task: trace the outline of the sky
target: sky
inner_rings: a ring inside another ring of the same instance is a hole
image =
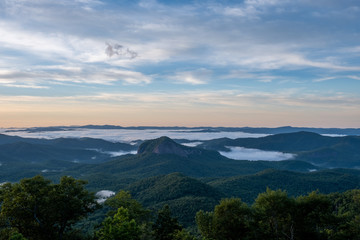
[[[113,0],[0,0],[0,127],[23,127],[98,124],[109,124],[125,126],[229,126],[271,127],[284,126],[359,128],[360,123],[360,1],[356,0],[204,0],[200,1],[182,0]]]

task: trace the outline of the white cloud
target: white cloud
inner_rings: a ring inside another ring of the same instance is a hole
[[[245,0],[245,4],[248,5],[262,7],[260,6],[277,5],[283,4],[288,2],[288,0]]]
[[[98,192],[94,195],[97,197],[97,202],[100,204],[104,203],[106,200],[107,199],[115,195],[115,192],[108,190],[102,190]]]
[[[280,6],[285,4],[289,1],[282,0],[284,1],[274,0],[245,0],[243,4],[239,4],[234,6],[224,6],[220,5],[214,6],[212,8],[215,12],[225,14],[223,15],[231,16],[240,17],[252,20],[255,20],[253,19],[259,20],[262,14],[266,12],[266,8],[273,6]]]
[[[44,67],[38,67],[30,71],[28,70],[20,71],[22,70],[0,70],[0,84],[10,87],[49,88],[43,84],[49,84],[57,82],[66,82],[96,84],[111,84],[115,82],[122,82],[128,84],[147,84],[151,82],[153,77],[147,76],[139,72],[111,68],[107,69],[89,68],[87,69],[79,67],[57,66],[46,66]]]
[[[100,149],[90,149],[88,150],[93,150],[104,154],[108,154],[111,157],[115,157],[122,156],[128,154],[135,154],[138,152],[136,151],[103,151]]]
[[[332,59],[311,60],[305,53],[298,53],[299,50],[286,44],[279,45],[275,44],[263,44],[254,42],[253,43],[245,42],[243,46],[233,46],[229,45],[213,53],[216,55],[215,59],[220,59],[224,65],[233,64],[244,67],[251,70],[262,70],[287,69],[291,70],[296,69],[300,69],[308,67],[338,71],[360,71],[360,66],[351,66],[341,65]],[[218,64],[222,64],[219,61]],[[232,54],[228,53],[232,52]]]
[[[360,77],[355,75],[351,75],[341,76],[342,75],[338,76],[324,77],[322,78],[314,79],[313,82],[321,82],[330,80],[339,79],[347,79],[360,80]]]
[[[230,149],[230,150],[231,151],[227,152],[220,151],[220,154],[229,158],[237,160],[248,160],[255,161],[259,160],[270,161],[279,161],[286,160],[294,158],[294,154],[278,152],[274,151],[265,151],[257,149],[253,149],[240,147],[226,147]]]
[[[136,151],[132,151],[128,152],[124,151],[118,151],[114,152],[116,151],[113,151],[109,152],[105,152],[105,153],[110,155],[112,157],[116,157],[128,154],[135,154],[138,152]]]
[[[105,92],[101,93],[66,96],[59,96],[49,97],[21,95],[12,96],[0,95],[0,100],[4,104],[19,103],[34,104],[45,103],[66,105],[70,103],[79,106],[86,104],[90,104],[93,106],[101,106],[106,102],[107,106],[132,106],[133,108],[150,109],[161,109],[169,107],[173,108],[176,107],[180,109],[186,108],[190,109],[211,107],[213,109],[227,109],[232,111],[236,111],[240,108],[245,109],[247,108],[252,109],[256,108],[267,109],[280,108],[289,110],[297,108],[301,109],[306,108],[309,110],[322,109],[320,110],[337,108],[346,109],[355,109],[359,107],[360,99],[354,94],[350,95],[342,92],[329,92],[325,94],[317,91],[308,92],[301,88],[286,88],[273,91],[258,91],[224,90],[212,91],[208,90],[169,92],[151,92],[145,93],[131,92],[109,93]]]
[[[337,77],[322,77],[324,78],[319,78],[312,81],[316,82],[321,82],[331,80],[339,78]]]
[[[151,81],[151,77],[145,75],[139,72],[137,72],[125,70],[111,69],[107,75],[111,78],[114,77],[115,79],[119,79],[124,81],[129,84],[135,84],[146,83],[150,83]]]
[[[170,79],[173,79],[181,83],[187,83],[192,85],[196,85],[205,84],[209,81],[210,77],[211,77],[212,71],[205,69],[199,69],[197,70],[192,71],[176,72],[174,76],[170,76]]]
[[[28,56],[29,60],[34,59],[45,59],[52,63],[64,64],[69,63],[76,63],[74,64],[87,63],[111,62],[105,52],[106,45],[103,43],[107,42],[101,38],[95,38],[91,36],[84,37],[76,35],[76,33],[59,32],[55,31],[51,32],[45,32],[40,29],[27,29],[16,23],[0,20],[0,35],[2,36],[0,39],[1,48],[17,53],[20,57],[24,55]],[[125,49],[125,53],[131,60],[137,54],[128,44]]]
[[[1,84],[1,80],[0,82],[0,85],[7,87],[16,88],[22,88],[37,89],[47,89],[50,87],[45,86],[24,84]]]
[[[257,18],[258,12],[253,6],[248,6],[244,7],[226,7],[223,9],[223,13],[224,15],[235,16],[251,18]]]
[[[6,134],[9,135],[33,138],[44,138],[51,139],[65,137],[79,138],[83,137],[87,137],[98,138],[110,141],[119,142],[127,142],[129,143],[136,140],[146,140],[158,138],[162,136],[167,136],[174,139],[187,139],[191,141],[199,140],[201,141],[208,140],[225,137],[232,138],[232,139],[239,138],[243,138],[252,137],[254,138],[267,136],[267,134],[255,134],[240,132],[206,132],[192,131],[187,129],[179,130],[167,130],[151,129],[151,128],[143,130],[115,129],[105,130],[107,129],[74,129],[68,128],[66,131],[32,132],[17,131],[16,129],[11,129],[11,131],[7,131]]]
[[[190,147],[195,147],[203,143],[203,142],[196,141],[196,142],[182,143],[182,145]]]
[[[348,76],[348,78],[356,80],[360,80],[360,77],[358,76],[350,75],[352,76]]]
[[[360,69],[355,66],[343,66],[323,59],[315,60],[305,53],[299,54],[305,47],[318,44],[317,37],[310,34],[300,34],[302,39],[290,39],[281,27],[282,21],[276,29],[265,21],[254,25],[254,29],[249,29],[247,24],[216,16],[199,13],[203,5],[169,7],[154,1],[141,1],[139,5],[145,9],[129,11],[119,8],[118,12],[105,9],[101,12],[96,12],[94,16],[80,12],[72,11],[65,12],[67,6],[90,6],[95,8],[98,4],[106,6],[106,2],[81,0],[74,3],[70,1],[63,1],[59,3],[51,3],[47,1],[19,1],[7,7],[24,16],[42,16],[41,22],[46,22],[49,28],[26,29],[23,25],[4,20],[0,26],[0,43],[8,49],[27,52],[52,61],[56,61],[54,55],[63,60],[80,63],[104,63],[119,66],[138,66],[165,61],[195,61],[213,65],[230,64],[264,70],[290,68],[296,67],[300,68],[309,67],[339,70],[344,71]],[[260,10],[270,6],[279,6],[286,5],[290,1],[264,0],[250,0],[238,5],[217,5],[213,8],[228,15],[251,16],[258,16]],[[104,51],[104,43],[109,40],[119,42],[140,55],[133,62],[128,59],[108,59]],[[183,81],[193,84],[202,84],[207,81],[190,74],[182,77]],[[61,20],[58,13],[59,9],[67,14],[65,20]],[[63,23],[67,19],[77,20],[67,28],[62,27],[70,25]],[[305,31],[299,27],[298,32]],[[113,24],[119,21],[123,24]],[[269,24],[272,28],[267,30]]]
[[[18,0],[13,1],[0,1],[0,36],[1,68],[9,72],[0,71],[0,86],[13,88],[1,97],[5,102],[33,104],[38,107],[42,103],[54,106],[75,103],[77,107],[92,104],[97,107],[107,104],[116,110],[123,106],[136,109],[170,109],[170,106],[205,111],[209,109],[223,110],[228,109],[227,113],[264,112],[268,113],[275,108],[285,110],[292,108],[310,111],[335,107],[353,109],[359,107],[359,94],[343,93],[329,85],[324,90],[313,92],[319,85],[311,81],[328,81],[334,76],[358,81],[360,68],[356,61],[360,46],[354,35],[358,14],[347,17],[332,14],[333,10],[340,12],[358,4],[335,1],[311,1],[265,0],[225,1],[168,2],[163,4],[159,1],[126,2],[122,1],[70,0],[55,1],[43,0]],[[130,52],[119,52],[118,56],[108,57],[105,52],[105,42],[111,43],[114,51],[114,42],[139,54],[132,60]],[[293,81],[301,78],[303,82],[299,91],[288,93],[279,87],[297,88]],[[330,18],[314,17],[312,13],[317,11],[323,14],[332,13]],[[149,89],[133,88],[125,85],[148,85]],[[234,76],[227,79],[223,76],[227,71]],[[204,89],[200,91],[186,91],[181,89]],[[43,96],[28,96],[40,92]],[[333,28],[335,20],[337,28]],[[339,87],[343,90],[351,88]],[[15,88],[25,88],[20,91]],[[180,86],[174,83],[185,84]]]

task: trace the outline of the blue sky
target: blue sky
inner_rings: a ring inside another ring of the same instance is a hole
[[[360,127],[360,2],[356,0],[311,0],[179,1],[151,0],[145,1],[51,0],[0,0],[0,127],[8,127],[93,124],[187,126],[281,126],[285,125],[317,127]]]

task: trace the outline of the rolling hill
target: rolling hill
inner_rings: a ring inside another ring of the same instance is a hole
[[[266,191],[266,188],[287,190],[288,194],[294,196],[305,195],[310,192],[317,190],[322,193],[341,192],[351,189],[356,189],[360,188],[360,171],[358,170],[335,169],[318,171],[319,172],[306,173],[283,171],[273,169],[269,169],[255,174],[244,176],[240,176],[224,178],[220,178],[213,180],[207,181],[208,184],[223,193],[228,197],[240,197],[244,202],[252,203],[259,193]]]
[[[272,162],[268,161],[240,161],[229,159],[214,151],[197,148],[183,146],[166,137],[162,137],[157,139],[146,141],[139,147],[138,154],[121,156],[100,164],[83,164],[67,170],[63,174],[71,175],[77,177],[88,179],[91,187],[98,189],[111,185],[113,190],[139,179],[178,172],[187,176],[199,178],[208,177],[223,177],[253,174],[266,169],[272,168],[282,170],[286,170],[307,172],[311,169],[318,169],[318,168],[306,162],[289,160],[285,161]]]
[[[245,138],[233,139],[223,138],[206,141],[198,146],[205,149],[225,151],[230,151],[230,147],[240,147],[264,150],[267,151],[277,151],[296,154],[295,160],[305,161],[325,168],[343,167],[348,168],[359,168],[360,164],[360,136],[331,137],[325,136],[310,132],[297,132],[295,133],[289,133],[279,134],[258,138]]]
[[[194,217],[197,211],[202,210],[211,211],[225,195],[214,188],[198,180],[183,175],[178,173],[173,173],[171,174],[147,178],[129,185],[126,189],[131,192],[132,196],[148,208],[155,210],[159,210],[165,204],[169,205],[173,212],[174,216],[178,218],[181,223],[186,226],[190,226],[195,224],[195,220]]]
[[[189,226],[194,224],[194,214],[201,209],[207,211],[212,210],[222,197],[240,197],[246,202],[251,204],[258,194],[265,191],[267,187],[286,190],[291,196],[303,195],[318,189],[321,193],[340,192],[360,187],[360,171],[353,169],[328,169],[322,170],[309,162],[324,166],[323,162],[334,165],[340,162],[339,166],[343,166],[346,162],[351,167],[358,163],[359,137],[350,136],[346,137],[328,137],[306,132],[279,134],[257,139],[219,139],[203,142],[202,148],[184,146],[167,137],[163,137],[146,141],[139,145],[137,154],[131,154],[110,158],[106,151],[133,150],[136,146],[88,138],[73,139],[61,138],[52,140],[40,139],[28,139],[0,135],[0,181],[17,181],[24,177],[31,177],[37,174],[41,174],[56,181],[63,175],[68,175],[89,181],[88,186],[90,190],[101,190],[106,189],[116,191],[123,189],[131,192],[134,197],[147,207],[156,210],[161,208],[165,204],[169,205],[182,224]],[[297,154],[297,159],[282,161],[259,161],[233,160],[225,157],[213,149],[223,149],[229,146],[240,146],[265,150],[289,152]],[[82,161],[75,164],[74,157]],[[319,170],[314,172],[308,170]]]
[[[46,174],[47,172],[55,174],[60,174],[68,168],[75,168],[82,164],[94,164],[103,162],[109,160],[114,155],[136,150],[137,146],[124,143],[115,143],[106,141],[101,139],[83,138],[70,138],[46,139],[24,138],[0,134],[0,182],[9,181],[17,181],[25,177],[31,177],[38,174]]]

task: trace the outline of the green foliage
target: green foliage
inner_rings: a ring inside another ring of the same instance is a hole
[[[24,238],[22,234],[17,232],[13,233],[10,237],[9,240],[26,240],[28,239]]]
[[[152,227],[154,234],[155,239],[160,240],[173,240],[174,236],[176,235],[180,236],[178,232],[182,230],[182,228],[179,224],[176,219],[171,216],[171,212],[169,207],[170,206],[166,205],[158,212],[157,218],[155,222]]]
[[[301,132],[278,134],[268,136],[259,138],[245,138],[231,139],[225,138],[209,140],[198,146],[207,149],[223,151],[229,151],[228,146],[234,146],[272,151],[276,151],[287,152],[296,154],[295,160],[304,161],[330,168],[339,167],[355,168],[359,166],[360,148],[360,136],[332,137],[324,136],[314,133],[301,131]]]
[[[332,203],[329,197],[325,195],[313,192],[305,196],[301,196],[296,199],[296,218],[295,220],[296,224],[296,228],[298,239],[327,239],[328,235],[332,232],[334,226],[337,220],[335,215],[333,212],[333,208]]]
[[[350,189],[360,188],[360,171],[356,170],[342,169],[325,170],[308,173],[303,173],[286,171],[274,170],[269,169],[253,175],[222,178],[215,179],[207,182],[209,185],[225,193],[227,197],[239,197],[246,203],[250,204],[254,201],[258,194],[266,191],[266,187],[269,187],[273,189],[285,189],[290,196],[297,196],[306,194],[313,191],[319,190],[319,192],[327,194],[333,192],[343,192]]]
[[[220,204],[215,207],[214,214],[213,224],[214,228],[217,233],[219,239],[234,239],[242,239],[250,233],[251,227],[252,222],[250,221],[253,216],[251,209],[244,203],[240,199],[236,198],[230,199],[225,199],[220,202]]]
[[[37,176],[30,179],[24,179],[17,183],[13,184],[9,183],[2,185],[0,188],[1,211],[0,216],[3,223],[5,223],[3,230],[14,228],[18,230],[22,235],[31,240],[34,239],[40,240],[45,239],[62,239],[64,234],[71,229],[71,225],[95,210],[98,206],[95,200],[94,194],[90,193],[84,188],[85,182],[68,177],[62,177],[59,184],[53,184],[41,176]]]
[[[149,210],[144,208],[137,200],[133,199],[130,193],[126,191],[121,190],[114,196],[106,200],[105,205],[110,209],[107,213],[108,217],[104,220],[102,224],[102,228],[97,232],[97,236],[103,239],[140,239],[147,240],[152,239],[152,233],[150,220],[151,214]]]
[[[253,206],[256,213],[257,222],[260,229],[259,234],[261,234],[264,239],[287,239],[282,236],[287,236],[290,240],[294,234],[294,224],[293,213],[295,204],[293,199],[289,198],[286,192],[279,190],[275,191],[268,188],[264,193],[259,194]]]
[[[340,225],[337,232],[334,235],[334,239],[349,239],[360,240],[360,189],[354,189],[341,194],[337,193],[331,194],[330,197],[334,203],[335,207],[335,212],[336,212],[340,222]]]
[[[195,224],[194,217],[197,211],[201,210],[211,210],[219,201],[223,195],[219,191],[200,181],[177,173],[167,175],[148,178],[131,184],[127,189],[132,193],[134,197],[147,207],[150,207],[155,210],[161,209],[165,205],[169,205],[173,212],[173,214],[183,226],[187,227]]]
[[[199,211],[196,216],[196,220],[199,230],[203,236],[207,239],[222,240],[234,240],[243,239],[250,236],[251,232],[253,215],[252,210],[244,203],[240,199],[236,198],[230,199],[223,199],[220,204],[216,206],[213,213],[207,212]]]
[[[198,229],[202,235],[203,237],[204,235],[205,239],[213,239],[213,238],[215,235],[214,231],[214,227],[213,220],[214,216],[213,212],[206,212],[202,210],[200,210],[196,215],[196,222]]]
[[[105,204],[111,208],[112,209],[108,213],[110,216],[115,214],[116,209],[118,209],[121,207],[127,209],[128,213],[130,219],[134,219],[138,223],[143,223],[147,222],[150,218],[150,211],[146,209],[143,208],[143,207],[137,200],[133,199],[130,193],[126,191],[121,190],[114,196],[106,200]]]
[[[103,228],[97,233],[98,240],[139,240],[141,233],[140,229],[135,220],[130,218],[128,209],[124,208],[125,207],[120,207],[115,215],[111,217],[106,218],[103,224]]]
[[[174,232],[173,237],[173,239],[171,240],[196,240],[196,238],[189,233],[189,232],[184,229],[180,230],[178,230]]]
[[[274,240],[284,240],[288,239],[297,240],[311,239],[312,240],[327,240],[332,239],[337,240],[360,239],[360,190],[355,190],[349,191],[343,194],[338,193],[330,195],[320,194],[316,192],[312,192],[305,196],[293,197],[289,197],[285,191],[277,190],[275,191],[268,188],[264,193],[259,194],[254,204],[250,207],[244,203],[239,199],[228,199],[222,200],[220,204],[216,206],[213,212],[209,212],[199,211],[196,215],[196,222],[199,230],[204,239],[211,240],[240,239],[263,240],[261,239]]]
[[[310,169],[316,169],[318,168],[309,163],[302,161],[281,161],[277,162],[263,161],[235,161],[227,158],[221,155],[217,152],[198,148],[193,148],[182,146],[167,138],[161,138],[153,140],[146,141],[139,150],[141,154],[121,156],[100,164],[78,164],[76,167],[70,168],[61,173],[77,177],[81,177],[89,180],[89,186],[99,190],[105,188],[115,190],[123,189],[126,184],[145,178],[178,172],[191,177],[225,177],[252,174],[271,168],[306,172]]]
[[[12,228],[8,228],[6,229],[2,229],[0,232],[0,240],[28,240],[22,234],[17,231],[17,229]]]
[[[300,131],[301,132],[286,133],[271,135],[263,137],[257,138],[243,138],[233,139],[225,138],[210,140],[203,143],[203,144],[199,146],[208,149],[220,149],[225,146],[238,146],[248,148],[253,148],[257,149],[274,151],[291,152],[296,152],[307,151],[319,148],[330,146],[335,144],[339,142],[339,138],[329,137],[310,132]]]

